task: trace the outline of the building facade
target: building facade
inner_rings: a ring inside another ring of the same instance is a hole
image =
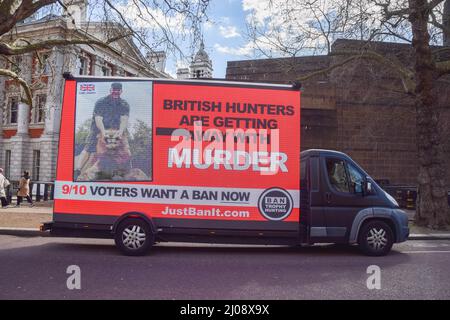
[[[403,85],[400,79],[391,71],[367,60],[360,60],[302,82],[301,115],[301,137],[303,150],[313,148],[333,149],[347,153],[367,170],[375,179],[388,180],[390,184],[415,186],[418,172],[418,160],[416,141],[416,115],[413,97],[404,93]],[[368,43],[351,40],[337,40],[332,47],[332,51],[330,55],[239,61],[228,61],[226,78],[232,80],[275,82],[289,82],[317,71],[326,69],[346,57],[333,54],[340,50],[357,49]],[[450,188],[450,120],[450,81],[445,79],[436,84],[436,107],[439,111],[444,146],[447,153],[447,182]],[[370,49],[382,54],[390,59],[404,63],[413,60],[411,45],[404,44],[373,42]]]
[[[177,79],[183,79],[204,78],[212,78],[213,67],[212,66],[212,61],[207,53],[206,53],[203,41],[202,40],[199,51],[195,55],[190,64],[188,68],[179,68],[177,71]]]
[[[63,73],[68,72],[77,75],[136,77],[169,78],[168,74],[164,73],[165,53],[157,52],[144,57],[130,39],[124,38],[112,44],[110,49],[95,45],[74,45],[57,47],[47,50],[16,56],[10,61],[0,59],[2,66],[16,72],[31,85],[33,96],[32,108],[21,102],[21,89],[17,82],[0,76],[0,167],[4,168],[6,176],[13,180],[18,180],[24,170],[29,170],[34,181],[54,181],[55,175],[64,80]],[[33,39],[64,39],[68,33],[86,32],[92,39],[101,40],[105,38],[100,24],[86,22],[86,0],[70,1],[68,9],[71,13],[70,17],[57,16],[51,15],[38,20],[29,19],[17,26],[14,36],[18,38]]]

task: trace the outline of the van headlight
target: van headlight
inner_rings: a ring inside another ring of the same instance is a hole
[[[395,198],[390,195],[390,194],[383,190],[385,194],[388,199],[394,206],[399,207],[399,205]]]

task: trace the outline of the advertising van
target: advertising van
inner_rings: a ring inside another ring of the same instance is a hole
[[[138,78],[76,77],[66,73],[55,187],[53,221],[41,226],[54,236],[108,238],[114,239],[118,248],[126,255],[143,255],[157,242],[171,241],[188,242],[292,245],[322,243],[358,244],[364,253],[371,255],[386,255],[394,243],[405,241],[409,233],[407,218],[394,199],[381,189],[369,175],[345,154],[327,150],[310,150],[300,153],[301,127],[300,89],[298,85],[289,85],[206,80],[179,80]]]

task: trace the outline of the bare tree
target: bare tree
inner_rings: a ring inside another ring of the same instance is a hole
[[[193,47],[201,40],[201,24],[206,15],[206,10],[209,4],[209,0],[188,0],[184,1],[168,0],[93,0],[89,2],[89,10],[87,22],[80,26],[75,24],[75,17],[78,13],[70,10],[70,5],[78,0],[0,0],[0,57],[14,65],[13,57],[34,52],[39,57],[40,50],[61,46],[68,46],[78,44],[103,47],[120,55],[120,48],[114,43],[128,37],[140,50],[153,51],[161,48],[184,57],[183,51],[177,42],[181,39],[191,41]],[[15,36],[18,24],[34,16],[41,16],[52,13],[72,18],[73,24],[63,39],[48,39],[45,34],[36,39],[19,38]],[[13,69],[0,68],[0,76],[12,78],[22,87],[24,95],[23,99],[27,104],[32,105],[32,85],[25,79],[21,78],[20,74]],[[91,31],[100,28],[105,37],[101,38],[92,36]]]
[[[395,0],[364,0],[360,1],[346,0],[339,1],[313,0],[303,2],[279,0],[267,1],[268,6],[274,8],[275,17],[266,17],[266,20],[254,18],[249,23],[250,37],[259,51],[268,56],[278,55],[287,56],[318,53],[312,48],[319,48],[319,53],[330,53],[330,44],[336,37],[362,40],[369,44],[358,49],[341,50],[330,54],[342,56],[328,67],[300,77],[298,80],[303,81],[322,75],[355,62],[368,61],[379,64],[401,79],[405,93],[415,100],[417,136],[416,138],[419,163],[418,184],[418,196],[415,220],[417,224],[438,228],[450,225],[450,210],[447,201],[445,162],[449,154],[445,154],[435,90],[437,82],[450,74],[450,47],[432,47],[443,41],[447,46],[450,35],[449,20],[450,8],[450,0]],[[414,57],[412,62],[393,59],[371,49],[370,43],[375,40],[380,41],[389,40],[411,44]],[[284,25],[276,23],[278,14],[285,15]],[[293,43],[298,45],[293,51]]]
[[[443,24],[443,30],[446,30],[443,35],[443,42],[444,46],[450,46],[450,37],[449,33],[450,27],[450,1],[445,1],[443,11],[442,22],[443,20],[442,26]]]

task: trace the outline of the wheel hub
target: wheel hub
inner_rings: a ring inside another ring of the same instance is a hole
[[[143,246],[144,242],[145,244],[146,236],[145,232],[140,226],[134,225],[130,226],[128,226],[122,233],[122,241],[125,246],[130,249],[138,249]]]
[[[367,238],[367,242],[370,247],[375,250],[382,250],[386,245],[388,241],[386,237],[386,231],[382,228],[379,229],[375,228],[371,228],[369,232]]]

